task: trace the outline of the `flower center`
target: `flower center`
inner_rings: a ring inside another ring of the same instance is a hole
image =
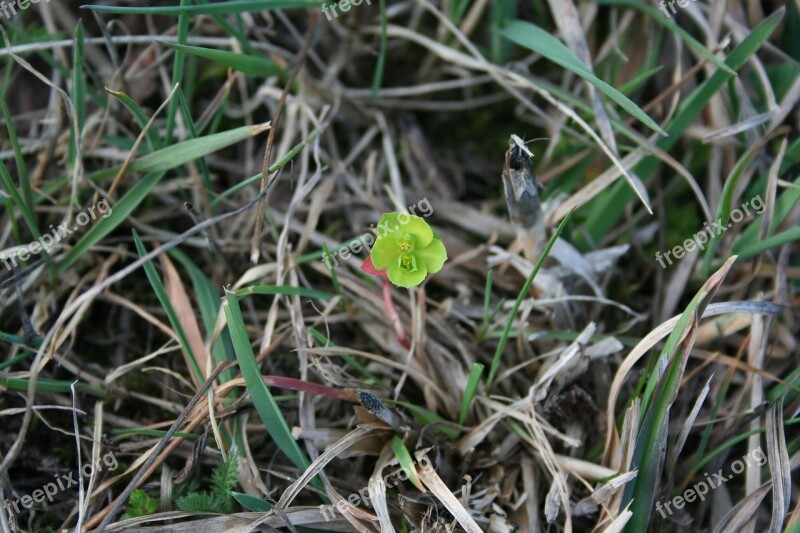
[[[406,234],[403,240],[400,244],[400,249],[402,253],[407,254],[413,252],[415,247],[415,241],[413,236]]]
[[[416,259],[413,254],[407,253],[401,255],[399,261],[400,268],[406,272],[413,272],[417,270],[416,263]]]

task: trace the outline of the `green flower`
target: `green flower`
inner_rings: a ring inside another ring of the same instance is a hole
[[[370,253],[370,257],[375,268],[379,270],[386,270],[389,280],[395,285],[406,288],[418,285],[423,282],[427,274],[439,272],[447,259],[447,252],[440,238],[421,217],[396,212],[384,214],[379,221],[377,239]]]

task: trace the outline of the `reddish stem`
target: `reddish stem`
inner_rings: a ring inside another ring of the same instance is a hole
[[[266,375],[263,378],[267,385],[285,389],[322,395],[337,399],[358,403],[358,393],[350,391],[346,391],[330,387],[320,384],[289,377]]]
[[[372,275],[375,275],[381,278],[383,283],[383,298],[387,313],[391,321],[395,331],[398,342],[408,350],[411,346],[393,301],[391,285],[385,270],[377,270],[374,266],[369,255],[361,266],[362,270]]]
[[[399,343],[407,349],[410,349],[410,344],[398,313],[393,301],[391,284],[388,279],[384,278],[383,281],[383,297],[387,312],[392,323]]]

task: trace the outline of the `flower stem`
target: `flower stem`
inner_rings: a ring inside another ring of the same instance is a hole
[[[383,296],[386,310],[395,330],[398,342],[407,349],[410,349],[410,344],[396,308],[393,300],[391,283],[387,278],[383,278]]]

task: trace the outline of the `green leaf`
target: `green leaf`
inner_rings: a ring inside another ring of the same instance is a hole
[[[393,402],[403,407],[411,413],[417,421],[424,425],[435,424],[440,422],[445,424],[446,420],[438,414],[421,407],[408,402],[400,401]],[[449,438],[454,439],[458,437],[459,433],[457,429],[443,424],[441,427],[437,427],[437,430]]]
[[[210,492],[194,492],[181,497],[176,500],[176,506],[179,510],[187,512],[208,513],[224,513],[224,503],[220,497]]]
[[[397,435],[393,435],[391,443],[392,449],[401,467],[406,474],[409,480],[422,492],[424,489],[417,475],[414,461],[404,443]]]
[[[150,191],[160,180],[163,176],[164,172],[149,174],[125,194],[113,207],[108,213],[108,215],[94,221],[94,223],[78,242],[56,266],[56,274],[62,274],[95,245],[118,226],[123,223],[134,210],[144,199]]]
[[[82,5],[81,8],[99,12],[121,14],[178,15],[214,15],[264,11],[294,8],[319,8],[322,2],[318,0],[233,0],[231,1],[200,5],[162,6],[156,7],[132,7],[89,5]]]
[[[388,268],[391,263],[397,259],[398,255],[397,249],[399,246],[399,241],[392,237],[385,237],[377,240],[370,252],[370,256],[373,265],[376,269],[381,270]]]
[[[688,127],[706,107],[715,94],[717,94],[733,76],[726,71],[718,70],[708,79],[697,87],[681,104],[666,129],[668,136],[659,140],[656,146],[668,153]],[[632,196],[625,183],[620,182],[612,186],[608,193],[597,198],[606,208],[593,210],[584,225],[592,241],[599,242],[615,225],[625,206]],[[781,7],[755,27],[726,58],[725,64],[735,71],[743,67],[750,57],[757,52],[772,34],[781,21],[785,13],[785,7]],[[634,174],[641,176],[651,176],[662,162],[656,156],[649,156],[634,168]]]
[[[427,276],[427,268],[424,263],[416,258],[413,254],[400,258],[388,265],[386,272],[389,280],[395,285],[404,288],[409,288],[421,284]]]
[[[538,26],[526,21],[516,20],[500,31],[505,37],[530,50],[538,53],[559,65],[571,71],[586,80],[636,118],[653,130],[663,135],[668,135],[659,125],[632,101],[616,89],[593,74],[581,60],[575,56],[569,48],[548,32]]]
[[[232,452],[227,455],[227,459],[216,466],[212,475],[212,485],[211,492],[223,502],[222,508],[224,512],[233,512],[232,493],[232,489],[237,485],[238,467],[238,453]]]
[[[708,279],[688,305],[675,325],[662,350],[656,369],[668,360],[668,366],[660,378],[657,372],[650,376],[641,404],[645,414],[636,442],[630,468],[639,470],[637,477],[627,485],[623,497],[622,508],[630,504],[632,516],[626,527],[626,531],[635,532],[646,531],[662,470],[668,435],[670,409],[677,396],[688,356],[693,346],[699,321],[707,304],[717,291],[734,262],[732,257],[722,267]]]
[[[245,126],[195,139],[191,139],[175,144],[133,160],[127,167],[127,173],[140,172],[164,172],[175,168],[194,160],[266,131],[269,127],[269,123],[250,126]],[[123,166],[116,166],[87,174],[89,178],[96,181],[115,177]],[[67,178],[63,177],[54,180],[43,188],[44,194],[39,196],[52,195],[67,183]]]
[[[304,287],[269,285],[256,285],[242,288],[235,292],[236,296],[239,297],[255,294],[260,295],[274,295],[278,294],[289,295],[296,295],[325,300],[329,300],[334,296],[326,292],[313,289],[309,289]]]
[[[105,397],[105,392],[99,386],[91,385],[81,382],[75,383],[71,381],[56,380],[41,378],[37,378],[36,383],[36,392],[70,393],[73,383],[76,390],[93,394],[99,397]],[[27,392],[29,384],[29,378],[18,378],[0,374],[0,388],[5,388],[16,391]]]
[[[751,245],[742,247],[737,256],[738,260],[742,261],[758,255],[769,249],[781,246],[800,239],[800,227],[796,227],[772,236]]]
[[[715,65],[729,74],[734,75],[734,71],[714,54],[693,37],[671,18],[665,16],[656,9],[644,2],[637,0],[598,0],[598,5],[616,5],[629,7],[647,13],[656,23],[660,24],[683,39],[689,47],[695,50]]]
[[[768,235],[771,235],[800,201],[800,176],[794,180],[794,185],[783,190],[775,201]],[[764,215],[764,209],[757,217],[742,233],[732,248],[732,252],[743,259],[751,256],[746,252],[759,246],[759,232]],[[797,139],[786,152],[779,174],[782,175],[800,161],[800,139]]]
[[[278,447],[300,471],[304,471],[309,467],[310,462],[295,440],[289,427],[279,407],[265,383],[257,363],[248,337],[238,301],[235,294],[227,291],[223,306],[239,366],[255,408],[271,437]],[[311,481],[320,491],[325,489],[317,477]]]
[[[6,167],[0,159],[0,179],[14,202],[19,210],[30,231],[38,241],[42,236],[33,213],[22,197],[19,193]],[[46,250],[42,246],[42,252],[49,261],[49,255]],[[9,213],[9,217],[13,217],[12,213]]]
[[[63,273],[79,258],[123,222],[146,197],[164,175],[166,171],[245,139],[263,131],[263,125],[252,127],[248,126],[201,138],[189,140],[160,150],[133,161],[128,168],[128,172],[137,171],[150,172],[121,198],[113,207],[108,216],[98,220],[94,223],[75,246],[56,267],[56,273]],[[113,176],[118,173],[120,166],[112,169],[96,172],[89,176],[93,179],[100,179]]]
[[[528,277],[519,294],[511,311],[491,363],[490,370],[487,380],[487,390],[491,389],[493,382],[501,361],[503,352],[515,317],[524,298],[548,254],[574,212],[574,207],[561,222],[558,227],[549,240],[545,248],[542,252],[531,273]]]
[[[377,62],[373,76],[371,91],[371,99],[373,103],[377,102],[378,96],[378,92],[382,84],[388,45],[388,17],[387,13],[386,0],[379,0],[381,23],[380,45]]]
[[[465,423],[469,410],[477,390],[478,385],[484,369],[484,365],[479,363],[474,363],[471,370],[460,408],[458,421],[461,426]]]
[[[714,221],[718,222],[724,226],[728,221],[731,214],[731,209],[732,199],[736,186],[744,172],[761,150],[775,132],[773,132],[749,147],[736,163],[726,179],[723,186],[718,207]],[[707,245],[703,259],[701,273],[701,277],[707,277],[712,268],[712,262],[717,249],[722,240],[723,232],[715,233],[711,231],[711,237]]]
[[[7,105],[5,94],[0,94],[0,108],[3,118],[14,153],[17,171],[22,191],[22,197],[27,207],[32,210],[34,206],[33,196],[30,181],[25,163],[25,158],[20,146],[10,111]],[[12,68],[7,70],[11,72]]]
[[[148,261],[143,265],[146,275],[174,330],[189,363],[190,367],[194,374],[197,383],[201,384],[205,382],[204,376],[193,352],[177,313],[174,308],[170,297],[152,262]],[[136,231],[134,229],[133,234],[134,241],[137,251],[141,257],[145,256],[147,252]]]
[[[201,47],[184,45],[159,41],[162,45],[187,52],[194,55],[205,58],[237,71],[239,71],[251,76],[269,77],[278,74],[281,70],[278,65],[262,57],[254,56],[232,52]]]
[[[69,95],[75,111],[76,128],[70,130],[71,142],[69,148],[69,157],[70,165],[74,165],[85,123],[86,107],[86,75],[84,71],[84,34],[82,22],[83,21],[79,20],[75,29],[73,49],[71,89]],[[79,138],[75,138],[76,133]]]
[[[148,118],[138,103],[125,93],[121,91],[116,91],[106,88],[107,92],[113,96],[122,103],[125,108],[132,114],[140,128],[144,130],[149,120]],[[161,148],[161,142],[156,128],[151,127],[146,133],[146,137],[152,153]]]
[[[173,131],[177,115],[178,103],[177,99],[173,98],[168,104],[167,115],[166,119],[164,144],[168,146],[172,143],[173,135]],[[185,55],[181,50],[177,50],[173,59],[173,65],[171,81],[171,87],[177,87],[182,81],[185,62]],[[182,44],[186,42],[188,35],[190,15],[184,13],[180,13],[178,18],[177,33],[177,41]],[[192,0],[180,0],[180,7],[186,7],[191,6]]]
[[[246,494],[233,491],[232,495],[235,500],[244,507],[253,512],[259,512],[264,513],[269,512],[272,508],[272,504],[257,497]]]
[[[218,312],[220,311],[220,295],[212,281],[180,250],[176,248],[169,252],[187,271],[191,279],[203,323],[206,338],[211,338],[214,332]],[[229,332],[224,329],[211,347],[211,353],[215,363],[219,363],[236,360]],[[235,378],[235,369],[230,369],[220,373],[220,381],[225,382]],[[235,397],[238,391],[233,390],[230,394]]]
[[[128,502],[129,504],[129,510],[122,516],[122,520],[127,519],[148,516],[156,513],[158,506],[157,501],[143,490],[137,489],[132,492]]]

